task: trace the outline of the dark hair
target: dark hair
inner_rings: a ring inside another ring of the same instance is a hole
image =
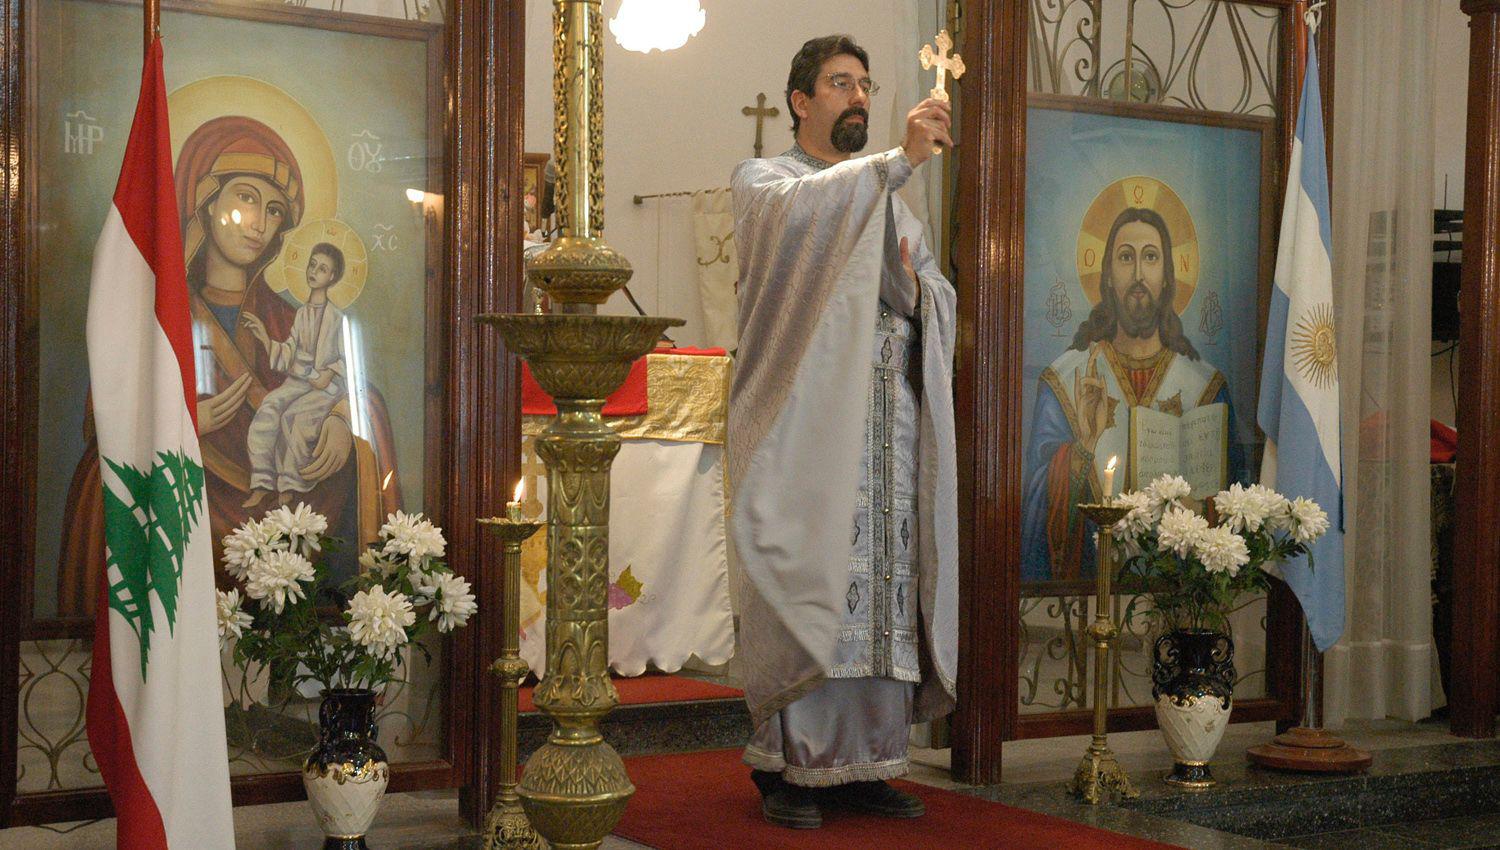
[[[837,55],[849,55],[859,60],[868,74],[869,66],[868,53],[849,36],[836,34],[808,40],[793,58],[785,93],[786,104],[792,119],[792,130],[795,135],[800,126],[800,119],[792,105],[792,93],[800,90],[811,98],[814,94],[816,82],[824,62]]]
[[[342,251],[331,243],[320,242],[309,251],[309,258],[318,255],[322,255],[329,258],[333,267],[333,277],[331,283],[339,281],[343,276],[345,268],[345,260]]]
[[[1148,208],[1128,207],[1117,216],[1110,229],[1105,245],[1100,283],[1100,301],[1077,329],[1071,348],[1086,351],[1094,341],[1113,339],[1117,331],[1119,304],[1112,281],[1112,259],[1118,233],[1127,223],[1138,222],[1149,225],[1159,233],[1165,260],[1163,289],[1158,304],[1158,332],[1165,347],[1192,360],[1199,360],[1199,354],[1185,335],[1181,320],[1173,306],[1176,286],[1170,233],[1163,216]]]

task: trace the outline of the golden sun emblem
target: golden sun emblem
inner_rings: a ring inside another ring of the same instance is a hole
[[[1291,344],[1293,363],[1303,378],[1322,389],[1330,386],[1337,378],[1336,338],[1333,311],[1330,303],[1321,303],[1316,305],[1299,318],[1293,332]]]

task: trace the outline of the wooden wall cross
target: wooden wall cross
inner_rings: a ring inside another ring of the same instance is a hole
[[[763,145],[763,125],[766,118],[775,117],[780,114],[777,107],[765,107],[766,96],[763,92],[757,94],[757,102],[755,107],[748,106],[742,107],[742,114],[756,117],[756,126],[754,146],[754,153],[757,158],[762,157]]]

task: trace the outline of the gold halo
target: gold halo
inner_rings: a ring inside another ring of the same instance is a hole
[[[1086,212],[1077,242],[1077,269],[1081,285],[1091,304],[1099,304],[1103,255],[1109,232],[1116,218],[1127,208],[1148,208],[1158,213],[1166,222],[1173,246],[1172,261],[1177,285],[1173,308],[1181,316],[1196,289],[1199,273],[1199,253],[1196,231],[1191,214],[1176,192],[1165,183],[1155,178],[1137,175],[1115,181],[1098,194]]]
[[[194,131],[208,121],[225,116],[244,116],[263,123],[281,137],[295,156],[302,179],[304,202],[302,221],[334,218],[336,214],[338,186],[334,156],[326,135],[308,110],[282,89],[260,80],[243,76],[215,76],[193,82],[173,91],[168,98],[174,164],[180,155],[181,147]]]
[[[288,233],[276,260],[266,268],[265,278],[268,286],[275,292],[288,291],[299,303],[306,304],[311,292],[306,279],[306,265],[311,249],[320,243],[331,243],[344,254],[344,275],[329,289],[328,298],[339,309],[345,309],[357,299],[367,279],[368,257],[365,245],[357,233],[345,223],[335,219],[323,219],[304,223]]]

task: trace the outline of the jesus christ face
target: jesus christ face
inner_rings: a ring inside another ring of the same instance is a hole
[[[1147,338],[1156,332],[1161,306],[1160,302],[1165,281],[1165,261],[1162,237],[1156,228],[1144,222],[1132,221],[1119,228],[1110,258],[1110,284],[1120,308],[1118,317],[1121,329],[1132,337]]]
[[[310,256],[307,268],[306,277],[310,289],[316,290],[326,288],[335,282],[333,259],[323,253],[315,253]]]

